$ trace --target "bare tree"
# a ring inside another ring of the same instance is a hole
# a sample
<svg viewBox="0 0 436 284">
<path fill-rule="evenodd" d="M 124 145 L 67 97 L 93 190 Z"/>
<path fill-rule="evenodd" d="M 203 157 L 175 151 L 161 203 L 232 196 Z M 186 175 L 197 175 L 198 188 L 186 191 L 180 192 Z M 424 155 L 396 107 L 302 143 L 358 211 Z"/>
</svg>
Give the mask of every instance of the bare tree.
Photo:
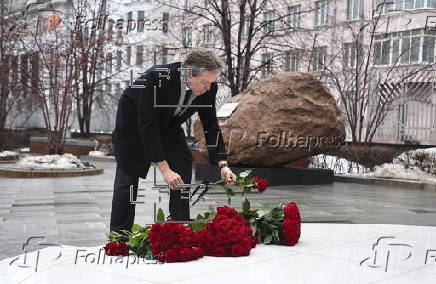
<svg viewBox="0 0 436 284">
<path fill-rule="evenodd" d="M 193 29 L 198 35 L 203 35 L 203 40 L 198 40 L 197 45 L 216 49 L 225 60 L 225 71 L 221 83 L 229 87 L 233 97 L 238 94 L 259 77 L 259 73 L 262 69 L 271 64 L 275 57 L 260 62 L 257 56 L 272 38 L 279 38 L 283 31 L 290 28 L 277 24 L 285 19 L 287 15 L 278 15 L 274 10 L 272 18 L 264 18 L 270 1 L 266 0 L 222 0 L 196 1 L 191 7 L 187 3 L 192 1 L 183 1 L 181 6 L 172 5 L 166 1 L 156 0 L 162 5 L 175 10 L 170 20 L 174 30 L 172 36 L 183 42 L 183 32 L 176 28 L 180 26 L 183 31 L 188 28 Z M 203 42 L 208 37 L 204 33 L 206 27 L 212 27 L 214 34 L 218 36 L 214 42 L 210 43 Z"/>
</svg>

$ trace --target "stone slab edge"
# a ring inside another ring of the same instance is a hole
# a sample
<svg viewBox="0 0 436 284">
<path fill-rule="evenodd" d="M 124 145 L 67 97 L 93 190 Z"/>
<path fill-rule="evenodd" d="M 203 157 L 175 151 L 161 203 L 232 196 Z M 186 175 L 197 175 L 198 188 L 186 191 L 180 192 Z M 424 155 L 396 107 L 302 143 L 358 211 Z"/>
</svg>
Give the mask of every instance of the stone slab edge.
<svg viewBox="0 0 436 284">
<path fill-rule="evenodd" d="M 358 177 L 354 176 L 334 175 L 334 181 L 337 182 L 357 183 L 361 184 L 376 185 L 400 186 L 415 189 L 419 189 L 424 190 L 422 189 L 436 190 L 436 183 L 410 180 L 393 179 L 385 178 L 376 178 Z"/>
<path fill-rule="evenodd" d="M 80 156 L 79 159 L 81 160 L 97 162 L 116 162 L 115 156 L 92 156 L 87 155 L 83 156 Z"/>
<path fill-rule="evenodd" d="M 104 173 L 103 169 L 99 168 L 95 169 L 75 170 L 49 171 L 27 170 L 8 169 L 4 169 L 0 168 L 0 177 L 13 178 L 42 178 L 47 177 L 51 178 L 56 177 L 72 177 L 83 176 L 98 175 Z"/>
</svg>

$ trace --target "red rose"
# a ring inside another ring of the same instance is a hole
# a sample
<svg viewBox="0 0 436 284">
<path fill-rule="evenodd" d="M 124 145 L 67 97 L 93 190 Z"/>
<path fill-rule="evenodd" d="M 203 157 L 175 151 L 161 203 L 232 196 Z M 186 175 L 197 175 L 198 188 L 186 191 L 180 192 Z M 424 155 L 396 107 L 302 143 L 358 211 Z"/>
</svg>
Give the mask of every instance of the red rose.
<svg viewBox="0 0 436 284">
<path fill-rule="evenodd" d="M 254 189 L 255 187 L 259 192 L 263 193 L 266 189 L 267 187 L 267 183 L 266 179 L 263 179 L 256 176 L 253 177 L 255 181 L 255 185 Z"/>
<path fill-rule="evenodd" d="M 294 246 L 298 241 L 300 237 L 300 223 L 298 220 L 286 219 L 285 219 L 283 223 L 284 244 L 288 246 Z"/>
<path fill-rule="evenodd" d="M 129 254 L 129 249 L 128 245 L 124 242 L 120 242 L 119 245 L 119 254 L 124 256 L 128 256 Z"/>
<path fill-rule="evenodd" d="M 284 214 L 285 218 L 289 218 L 299 220 L 301 219 L 300 216 L 299 210 L 297 205 L 295 202 L 291 202 L 287 204 L 284 209 Z"/>
<path fill-rule="evenodd" d="M 171 249 L 167 251 L 165 257 L 165 261 L 169 263 L 176 262 L 177 260 L 177 254 L 175 250 Z"/>
<path fill-rule="evenodd" d="M 180 257 L 181 261 L 185 261 L 184 262 L 191 260 L 191 253 L 190 248 L 182 248 L 180 251 Z"/>
<path fill-rule="evenodd" d="M 249 247 L 248 249 L 241 245 L 237 244 L 232 247 L 232 256 L 234 257 L 241 256 L 245 256 L 249 255 Z"/>
<path fill-rule="evenodd" d="M 115 242 L 110 242 L 106 244 L 104 248 L 105 250 L 106 255 L 111 256 L 115 256 L 119 254 L 120 253 L 120 249 L 117 243 Z"/>
<path fill-rule="evenodd" d="M 202 248 L 200 247 L 192 247 L 192 254 L 195 259 L 196 259 L 200 258 L 204 256 L 204 252 Z"/>
<path fill-rule="evenodd" d="M 225 252 L 223 248 L 221 247 L 215 247 L 212 253 L 212 256 L 216 256 L 221 257 L 225 256 Z"/>
</svg>

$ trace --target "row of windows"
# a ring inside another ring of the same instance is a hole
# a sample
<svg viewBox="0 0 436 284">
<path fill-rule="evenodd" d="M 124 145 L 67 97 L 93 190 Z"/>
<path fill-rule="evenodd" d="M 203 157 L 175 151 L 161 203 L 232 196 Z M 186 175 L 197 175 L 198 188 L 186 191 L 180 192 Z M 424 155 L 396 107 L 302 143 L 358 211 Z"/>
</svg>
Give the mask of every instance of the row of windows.
<svg viewBox="0 0 436 284">
<path fill-rule="evenodd" d="M 406 64 L 427 63 L 434 62 L 435 58 L 435 44 L 436 34 L 435 32 L 422 29 L 400 32 L 396 33 L 392 33 L 382 37 L 376 38 L 376 41 L 374 45 L 374 64 L 379 65 L 391 65 Z"/>
<path fill-rule="evenodd" d="M 381 14 L 386 14 L 393 13 L 405 10 L 409 10 L 425 8 L 436 8 L 436 0 L 376 0 L 373 2 L 374 6 L 373 8 L 376 13 Z M 362 1 L 360 0 L 353 0 L 356 1 Z"/>
<path fill-rule="evenodd" d="M 324 70 L 326 64 L 327 56 L 327 49 L 326 45 L 321 47 L 317 47 L 313 49 L 311 54 L 309 64 L 310 64 L 309 69 L 312 71 L 320 71 Z M 301 66 L 300 65 L 302 54 L 302 50 L 296 49 L 291 49 L 286 52 L 284 58 L 284 71 L 300 71 Z M 272 74 L 275 64 L 274 54 L 272 52 L 268 52 L 261 55 L 261 75 L 264 76 Z"/>
</svg>

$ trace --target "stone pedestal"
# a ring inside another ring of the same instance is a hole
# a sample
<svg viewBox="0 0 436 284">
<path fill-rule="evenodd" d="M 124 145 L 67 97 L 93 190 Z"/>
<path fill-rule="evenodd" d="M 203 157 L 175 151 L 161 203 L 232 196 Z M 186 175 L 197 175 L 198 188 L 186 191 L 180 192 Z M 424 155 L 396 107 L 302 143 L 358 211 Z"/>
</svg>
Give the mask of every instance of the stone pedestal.
<svg viewBox="0 0 436 284">
<path fill-rule="evenodd" d="M 304 168 L 287 166 L 275 168 L 258 168 L 229 166 L 236 175 L 243 171 L 250 169 L 252 170 L 252 175 L 256 175 L 267 180 L 269 186 L 290 185 L 305 185 L 328 184 L 333 183 L 334 174 L 332 170 L 324 169 Z M 220 179 L 220 171 L 217 165 L 213 165 L 209 163 L 197 163 L 195 166 L 195 176 L 197 181 L 207 180 L 210 181 L 216 181 Z"/>
</svg>

